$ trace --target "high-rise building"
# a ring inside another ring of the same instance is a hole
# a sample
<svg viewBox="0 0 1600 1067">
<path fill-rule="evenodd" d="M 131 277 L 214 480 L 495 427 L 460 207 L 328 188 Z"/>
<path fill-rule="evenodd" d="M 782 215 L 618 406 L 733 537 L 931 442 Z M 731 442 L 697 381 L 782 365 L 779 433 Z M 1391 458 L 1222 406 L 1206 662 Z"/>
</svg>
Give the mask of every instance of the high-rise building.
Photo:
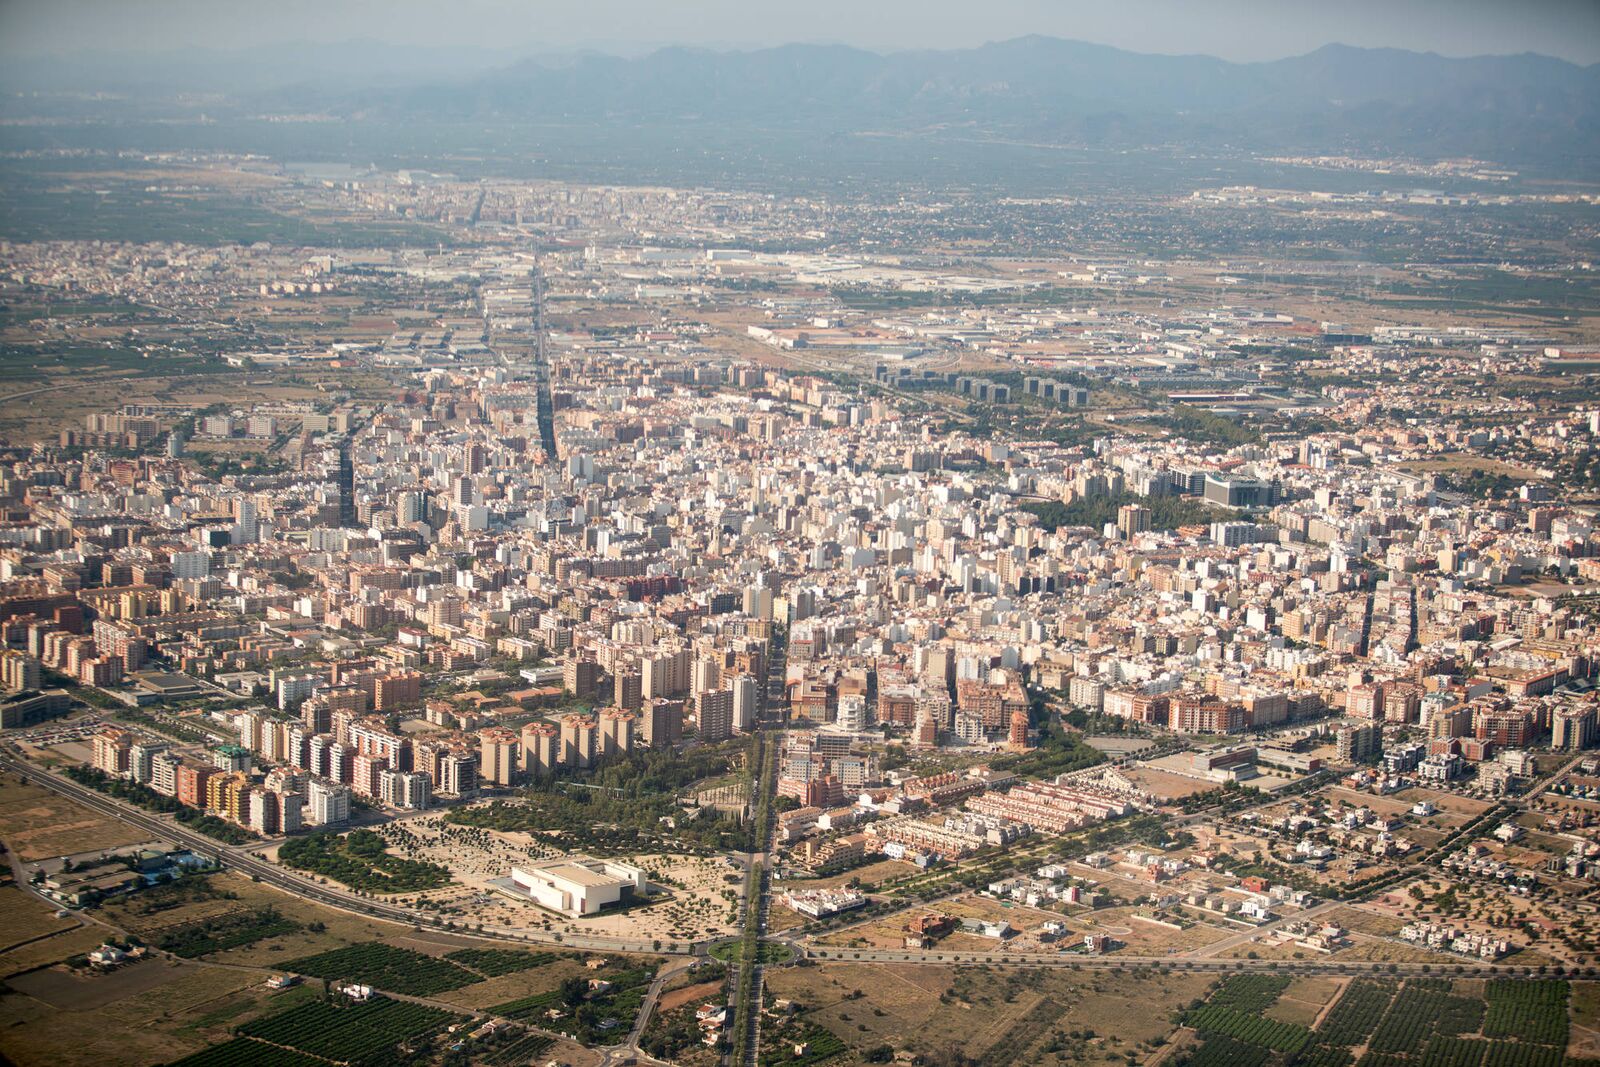
<svg viewBox="0 0 1600 1067">
<path fill-rule="evenodd" d="M 504 727 L 491 727 L 480 732 L 479 777 L 481 781 L 502 786 L 511 785 L 516 779 L 519 768 L 519 743 L 517 734 Z"/>
<path fill-rule="evenodd" d="M 341 825 L 349 821 L 350 797 L 349 790 L 342 785 L 320 781 L 312 781 L 308 787 L 308 795 L 311 823 L 320 826 L 332 826 Z"/>
<path fill-rule="evenodd" d="M 733 694 L 733 729 L 742 732 L 749 732 L 755 728 L 759 710 L 759 688 L 756 678 L 749 674 L 740 674 L 730 680 L 728 687 Z"/>
<path fill-rule="evenodd" d="M 354 470 L 350 452 L 351 443 L 348 437 L 341 439 L 338 451 L 337 481 L 339 526 L 343 528 L 351 528 L 357 526 L 357 520 L 354 496 Z"/>
<path fill-rule="evenodd" d="M 718 690 L 702 693 L 697 708 L 697 732 L 700 740 L 707 743 L 713 743 L 725 740 L 732 736 L 734 717 L 734 693 L 730 690 Z"/>
</svg>

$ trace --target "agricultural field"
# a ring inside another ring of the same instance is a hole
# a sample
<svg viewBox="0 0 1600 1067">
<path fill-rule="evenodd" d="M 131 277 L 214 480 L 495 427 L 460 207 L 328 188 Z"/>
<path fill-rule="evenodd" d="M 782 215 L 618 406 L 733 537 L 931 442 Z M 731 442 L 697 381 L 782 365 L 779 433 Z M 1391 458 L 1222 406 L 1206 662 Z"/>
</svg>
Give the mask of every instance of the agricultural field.
<svg viewBox="0 0 1600 1067">
<path fill-rule="evenodd" d="M 1289 980 L 1246 975 L 1224 979 L 1201 1003 L 1184 1013 L 1183 1023 L 1198 1033 L 1202 1043 L 1179 1062 L 1190 1063 L 1267 1063 L 1276 1056 L 1289 1055 L 1296 1064 L 1386 1067 L 1540 1067 L 1567 1062 L 1573 987 L 1561 980 L 1526 980 L 1454 981 L 1436 978 L 1412 978 L 1392 982 L 1354 979 L 1313 1027 L 1272 1017 L 1272 1008 L 1289 989 Z"/>
<path fill-rule="evenodd" d="M 367 942 L 333 950 L 313 956 L 285 961 L 282 965 L 283 970 L 309 977 L 368 985 L 380 990 L 414 996 L 429 996 L 458 989 L 484 980 L 484 976 L 448 960 L 380 942 Z"/>
<path fill-rule="evenodd" d="M 546 992 L 494 1005 L 487 1009 L 492 1014 L 560 1033 L 585 1044 L 610 1044 L 632 1027 L 655 972 L 655 967 L 632 965 L 632 961 L 611 961 L 595 970 L 563 980 L 559 986 Z M 591 984 L 597 980 L 609 983 L 609 988 L 597 989 Z"/>
<path fill-rule="evenodd" d="M 277 968 L 287 959 L 312 955 L 337 947 L 379 939 L 393 940 L 405 928 L 356 916 L 309 902 L 229 871 L 187 877 L 174 884 L 150 888 L 132 896 L 115 898 L 101 906 L 105 918 L 154 945 L 186 928 L 231 921 L 238 914 L 272 910 L 284 921 L 277 931 L 252 940 L 239 939 L 232 947 L 213 947 L 204 958 L 213 962 Z"/>
<path fill-rule="evenodd" d="M 0 886 L 0 955 L 10 948 L 39 937 L 71 930 L 79 926 L 78 920 L 71 918 L 56 918 L 55 910 L 15 885 Z"/>
<path fill-rule="evenodd" d="M 244 911 L 178 927 L 167 932 L 157 944 L 160 949 L 187 958 L 193 958 L 252 944 L 263 940 L 298 931 L 301 926 L 270 908 L 253 911 Z"/>
<path fill-rule="evenodd" d="M 257 974 L 151 960 L 107 975 L 79 979 L 60 967 L 32 971 L 21 984 L 27 992 L 9 980 L 13 992 L 0 998 L 0 1055 L 15 1064 L 49 1064 L 64 1067 L 100 1067 L 112 1063 L 165 1063 L 229 1038 L 228 1028 L 241 1016 L 253 1013 L 270 997 Z"/>
<path fill-rule="evenodd" d="M 349 1061 L 372 1055 L 396 1044 L 436 1030 L 459 1017 L 443 1009 L 377 997 L 364 1003 L 311 1002 L 287 1012 L 266 1017 L 239 1028 L 240 1034 L 280 1046 L 293 1048 L 326 1058 Z"/>
<path fill-rule="evenodd" d="M 765 979 L 769 1007 L 778 999 L 793 1000 L 801 1023 L 830 1031 L 852 1051 L 842 1062 L 860 1062 L 866 1054 L 883 1048 L 948 1059 L 953 1051 L 981 1064 L 1039 1065 L 1101 1062 L 1131 1054 L 1141 1060 L 1153 1054 L 1174 1028 L 1165 1011 L 1150 1010 L 1153 1004 L 1185 1003 L 1208 988 L 1206 978 L 1143 969 L 1120 972 L 1008 967 L 810 963 L 767 969 Z"/>
</svg>

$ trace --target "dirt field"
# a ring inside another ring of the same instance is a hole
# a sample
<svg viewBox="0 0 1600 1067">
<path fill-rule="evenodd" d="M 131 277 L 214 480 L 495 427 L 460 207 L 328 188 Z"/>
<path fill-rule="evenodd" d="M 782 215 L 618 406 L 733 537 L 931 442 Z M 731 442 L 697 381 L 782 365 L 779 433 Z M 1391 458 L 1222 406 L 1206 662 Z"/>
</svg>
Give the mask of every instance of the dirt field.
<svg viewBox="0 0 1600 1067">
<path fill-rule="evenodd" d="M 808 1021 L 825 1027 L 859 1050 L 884 1044 L 925 1054 L 957 1048 L 982 1064 L 1048 1064 L 1120 1060 L 1128 1053 L 1143 1061 L 1172 1028 L 1165 1011 L 1151 1009 L 1151 1005 L 1181 1003 L 1202 992 L 1210 982 L 1202 977 L 1102 972 L 1084 976 L 1062 971 L 914 966 L 901 967 L 828 964 L 817 967 L 769 969 L 765 980 L 773 996 L 796 999 Z"/>
<path fill-rule="evenodd" d="M 658 1003 L 658 1011 L 670 1011 L 682 1006 L 704 1000 L 713 1000 L 720 999 L 725 984 L 719 980 L 686 987 L 663 994 Z"/>
<path fill-rule="evenodd" d="M 1267 1017 L 1312 1028 L 1345 985 L 1346 979 L 1317 977 L 1294 978 L 1278 999 L 1265 1013 Z"/>
<path fill-rule="evenodd" d="M 143 843 L 149 839 L 149 835 L 115 820 L 97 814 L 45 789 L 11 779 L 0 779 L 0 838 L 24 861 L 33 861 L 65 855 L 95 852 Z"/>
<path fill-rule="evenodd" d="M 0 886 L 0 954 L 22 942 L 46 935 L 73 929 L 81 925 L 73 918 L 56 918 L 55 910 L 16 886 Z"/>
<path fill-rule="evenodd" d="M 14 1063 L 93 1067 L 106 1064 L 155 1063 L 172 1060 L 226 1037 L 226 1027 L 235 1016 L 254 1009 L 267 995 L 257 974 L 149 960 L 106 976 L 81 980 L 58 970 L 37 971 L 18 986 L 18 995 L 0 997 L 0 1052 Z M 228 1007 L 223 1019 L 207 1017 L 221 1007 Z"/>
<path fill-rule="evenodd" d="M 814 879 L 800 879 L 774 883 L 773 892 L 780 893 L 793 889 L 831 889 L 857 880 L 862 888 L 869 890 L 888 880 L 918 873 L 920 869 L 914 864 L 900 860 L 886 859 L 836 874 Z"/>
</svg>

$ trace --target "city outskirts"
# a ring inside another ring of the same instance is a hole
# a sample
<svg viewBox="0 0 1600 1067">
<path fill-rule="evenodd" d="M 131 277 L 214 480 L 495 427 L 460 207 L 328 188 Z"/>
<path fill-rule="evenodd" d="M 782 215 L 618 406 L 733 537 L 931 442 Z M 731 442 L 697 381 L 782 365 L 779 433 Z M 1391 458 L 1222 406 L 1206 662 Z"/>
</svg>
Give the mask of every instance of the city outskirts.
<svg viewBox="0 0 1600 1067">
<path fill-rule="evenodd" d="M 372 38 L 346 3 L 310 39 L 275 15 L 219 10 L 193 22 L 162 0 L 148 14 L 0 10 L 11 59 L 0 142 L 0 1062 L 30 1065 L 945 1067 L 1122 1063 L 1150 1067 L 1537 1067 L 1600 1061 L 1600 255 L 1599 12 L 1486 5 L 1449 31 L 1360 2 L 1344 33 L 1298 0 L 1269 15 L 1185 8 L 1148 43 L 1118 14 L 1082 30 L 1030 5 L 901 12 L 893 33 L 830 1 L 837 47 L 787 4 L 729 14 L 735 49 L 631 0 L 551 13 L 488 0 L 505 38 L 411 0 Z"/>
</svg>

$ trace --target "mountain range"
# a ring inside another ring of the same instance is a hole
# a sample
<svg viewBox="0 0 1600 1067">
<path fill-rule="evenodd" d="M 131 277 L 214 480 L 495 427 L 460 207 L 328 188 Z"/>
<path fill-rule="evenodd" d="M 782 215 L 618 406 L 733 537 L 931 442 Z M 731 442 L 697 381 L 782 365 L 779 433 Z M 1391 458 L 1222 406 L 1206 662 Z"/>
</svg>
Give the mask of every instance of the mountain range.
<svg viewBox="0 0 1600 1067">
<path fill-rule="evenodd" d="M 1600 69 L 1533 54 L 1452 58 L 1426 53 L 1330 45 L 1305 55 L 1270 62 L 1236 63 L 1211 57 L 1142 54 L 1090 43 L 1034 36 L 958 50 L 878 53 L 842 46 L 796 45 L 746 51 L 713 51 L 673 46 L 636 58 L 588 54 L 507 61 L 498 53 L 478 64 L 459 54 L 446 63 L 417 50 L 394 51 L 385 65 L 382 45 L 340 50 L 319 45 L 315 56 L 274 56 L 276 49 L 177 64 L 99 65 L 100 78 L 151 90 L 165 80 L 174 87 L 229 92 L 242 109 L 322 110 L 354 119 L 740 127 L 910 134 L 957 129 L 979 136 L 1110 147 L 1160 145 L 1267 152 L 1369 155 L 1430 159 L 1467 156 L 1589 178 L 1600 161 Z"/>
</svg>

